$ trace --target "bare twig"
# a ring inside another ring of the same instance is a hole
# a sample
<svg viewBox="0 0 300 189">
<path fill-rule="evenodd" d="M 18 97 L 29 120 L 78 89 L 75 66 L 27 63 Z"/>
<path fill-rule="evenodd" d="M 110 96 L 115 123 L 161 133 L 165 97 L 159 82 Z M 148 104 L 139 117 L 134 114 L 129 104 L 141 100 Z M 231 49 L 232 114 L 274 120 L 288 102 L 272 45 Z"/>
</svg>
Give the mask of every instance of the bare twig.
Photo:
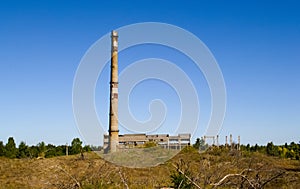
<svg viewBox="0 0 300 189">
<path fill-rule="evenodd" d="M 247 180 L 247 181 L 250 185 L 252 188 L 256 188 L 252 182 L 244 175 L 240 174 L 228 174 L 226 175 L 217 183 L 211 185 L 216 186 L 213 188 L 216 188 L 218 186 L 222 185 L 222 184 L 227 178 L 232 177 L 241 177 L 246 180 Z"/>
<path fill-rule="evenodd" d="M 194 185 L 198 188 L 201 189 L 201 187 L 194 182 L 191 178 L 186 175 L 185 174 L 182 170 L 178 169 L 180 168 L 176 166 L 177 165 L 171 164 L 183 175 Z"/>
<path fill-rule="evenodd" d="M 261 186 L 263 188 L 266 184 L 279 177 L 283 175 L 285 172 L 281 172 L 276 175 L 265 181 Z"/>
<path fill-rule="evenodd" d="M 65 170 L 59 166 L 54 166 L 57 168 L 61 170 L 67 175 L 71 178 L 73 179 L 71 180 L 74 180 L 76 184 L 76 187 L 77 185 L 80 189 L 81 188 L 80 183 L 71 175 Z"/>
<path fill-rule="evenodd" d="M 129 189 L 129 187 L 126 181 L 121 172 L 121 169 L 119 169 L 119 173 L 121 180 L 126 187 L 126 189 Z"/>
<path fill-rule="evenodd" d="M 248 169 L 250 168 L 242 170 L 240 174 L 244 174 L 242 173 L 247 172 L 247 174 L 252 171 L 256 171 L 253 169 Z"/>
<path fill-rule="evenodd" d="M 178 189 L 180 189 L 181 186 L 184 180 L 181 180 L 180 185 L 179 183 Z"/>
</svg>

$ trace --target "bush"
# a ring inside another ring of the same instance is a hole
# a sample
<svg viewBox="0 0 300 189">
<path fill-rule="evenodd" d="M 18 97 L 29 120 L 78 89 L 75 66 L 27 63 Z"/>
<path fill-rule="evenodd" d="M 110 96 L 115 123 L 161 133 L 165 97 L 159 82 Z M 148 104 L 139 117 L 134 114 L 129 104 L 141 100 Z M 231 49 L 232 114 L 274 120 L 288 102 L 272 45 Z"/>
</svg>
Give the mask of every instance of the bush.
<svg viewBox="0 0 300 189">
<path fill-rule="evenodd" d="M 174 189 L 175 188 L 189 189 L 192 188 L 193 184 L 189 181 L 187 177 L 191 177 L 191 173 L 189 169 L 190 168 L 189 163 L 187 163 L 181 159 L 180 160 L 178 164 L 177 162 L 177 170 L 172 172 L 170 176 L 171 177 L 171 181 L 173 185 Z"/>
<path fill-rule="evenodd" d="M 158 145 L 154 142 L 147 142 L 143 144 L 145 145 L 143 146 L 146 148 L 155 147 Z"/>
</svg>

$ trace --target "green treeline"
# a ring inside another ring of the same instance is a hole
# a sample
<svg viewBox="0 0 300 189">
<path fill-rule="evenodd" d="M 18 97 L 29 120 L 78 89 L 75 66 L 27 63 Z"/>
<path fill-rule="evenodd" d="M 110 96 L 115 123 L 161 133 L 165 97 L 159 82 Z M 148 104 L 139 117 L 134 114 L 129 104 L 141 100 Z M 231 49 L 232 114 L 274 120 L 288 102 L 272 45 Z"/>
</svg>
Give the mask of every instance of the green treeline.
<svg viewBox="0 0 300 189">
<path fill-rule="evenodd" d="M 47 144 L 47 145 L 43 142 L 41 142 L 36 145 L 28 146 L 25 142 L 21 141 L 18 147 L 17 147 L 13 137 L 10 137 L 5 145 L 1 140 L 0 143 L 0 156 L 11 158 L 48 158 L 57 156 L 61 156 L 69 154 L 72 155 L 90 151 L 92 150 L 90 146 L 82 146 L 82 141 L 78 138 L 74 138 L 72 141 L 71 146 L 63 145 L 56 146 L 51 144 Z"/>
<path fill-rule="evenodd" d="M 239 150 L 245 153 L 247 153 L 258 152 L 264 154 L 266 154 L 270 156 L 293 159 L 299 160 L 300 158 L 300 141 L 297 145 L 294 141 L 289 144 L 285 143 L 284 145 L 274 145 L 273 142 L 269 142 L 266 146 L 260 145 L 256 145 L 258 144 L 251 146 L 250 144 L 244 145 L 240 145 Z M 209 148 L 207 144 L 204 144 L 204 142 L 203 138 L 197 138 L 195 144 L 193 144 L 193 147 L 200 150 L 201 151 L 203 151 Z M 237 149 L 238 145 L 237 144 L 233 144 L 233 146 L 229 146 L 229 145 L 226 146 L 222 145 L 218 147 L 222 148 L 233 149 Z"/>
<path fill-rule="evenodd" d="M 261 146 L 257 145 L 257 144 L 253 146 L 247 145 L 241 145 L 241 150 L 243 151 L 254 152 L 258 152 L 266 154 L 271 156 L 275 156 L 277 157 L 294 159 L 299 160 L 300 158 L 300 143 L 298 144 L 294 143 L 296 142 L 292 142 L 289 144 L 285 143 L 284 145 L 275 145 L 271 142 L 270 142 L 265 146 Z"/>
<path fill-rule="evenodd" d="M 1 140 L 0 143 L 0 157 L 15 158 L 48 158 L 57 156 L 72 155 L 79 154 L 84 152 L 88 152 L 92 150 L 98 150 L 102 148 L 85 145 L 87 146 L 82 146 L 82 141 L 78 138 L 73 139 L 70 146 L 62 145 L 56 146 L 52 144 L 47 144 L 47 145 L 43 142 L 41 142 L 36 145 L 28 146 L 25 142 L 21 141 L 18 147 L 17 147 L 13 137 L 10 137 L 5 145 Z M 270 141 L 266 146 L 260 145 L 255 145 L 251 146 L 250 144 L 240 146 L 240 150 L 245 153 L 257 152 L 277 157 L 293 159 L 300 160 L 300 143 L 291 142 L 290 144 L 285 143 L 284 145 L 275 145 Z M 193 144 L 193 147 L 202 151 L 207 149 L 208 145 L 204 143 L 203 139 L 197 138 L 195 144 Z M 221 144 L 220 148 L 231 148 L 228 146 L 222 146 Z M 234 149 L 237 149 L 237 144 L 234 144 Z"/>
</svg>

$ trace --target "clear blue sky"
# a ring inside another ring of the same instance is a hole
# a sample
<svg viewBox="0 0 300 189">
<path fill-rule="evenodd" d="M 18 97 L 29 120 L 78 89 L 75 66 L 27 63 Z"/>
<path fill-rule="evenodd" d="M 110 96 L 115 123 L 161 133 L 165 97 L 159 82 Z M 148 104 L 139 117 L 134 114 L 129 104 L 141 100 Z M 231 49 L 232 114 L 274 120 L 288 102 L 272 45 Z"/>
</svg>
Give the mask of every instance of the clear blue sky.
<svg viewBox="0 0 300 189">
<path fill-rule="evenodd" d="M 183 28 L 193 33 L 205 43 L 214 55 L 223 73 L 227 91 L 227 112 L 220 135 L 223 143 L 225 135 L 232 133 L 235 139 L 241 134 L 242 143 L 263 144 L 272 141 L 277 144 L 300 140 L 300 4 L 296 1 L 242 1 L 189 1 L 121 1 L 110 1 L 106 2 L 96 1 L 6 1 L 2 0 L 0 5 L 0 140 L 6 142 L 9 136 L 13 136 L 19 142 L 24 141 L 30 144 L 36 144 L 41 141 L 57 144 L 70 143 L 74 137 L 80 137 L 74 119 L 72 109 L 72 93 L 73 79 L 78 65 L 82 57 L 90 46 L 103 35 L 114 29 L 130 24 L 149 21 L 169 23 Z M 132 61 L 147 57 L 150 51 L 151 56 L 163 57 L 159 52 L 162 47 L 152 48 L 146 46 L 139 49 L 138 54 L 130 49 L 124 55 L 120 54 L 120 70 Z M 191 79 L 199 79 L 200 83 L 198 87 L 204 116 L 209 115 L 209 105 L 205 102 L 210 101 L 208 89 L 201 74 L 192 72 L 194 68 L 178 64 L 189 72 Z M 146 119 L 147 108 L 149 99 L 147 94 L 144 99 L 133 100 L 133 111 L 139 119 Z M 100 117 L 107 121 L 107 99 L 96 95 L 96 100 Z M 160 95 L 153 93 L 152 97 L 159 97 L 163 99 L 165 94 L 172 94 L 172 90 L 165 87 L 163 83 L 157 83 L 157 87 L 161 89 Z M 97 86 L 98 91 L 107 87 L 108 69 L 106 68 L 107 73 L 100 77 Z M 171 117 L 169 124 L 176 119 L 177 113 L 176 108 L 169 112 Z M 133 98 L 135 93 L 143 93 L 144 89 L 137 85 Z M 204 129 L 200 127 L 194 135 L 200 137 Z M 155 82 L 149 81 L 145 86 L 152 86 Z M 142 107 L 146 111 L 139 111 L 138 107 Z M 170 105 L 174 97 L 171 95 Z M 199 122 L 206 122 L 205 118 Z"/>
</svg>

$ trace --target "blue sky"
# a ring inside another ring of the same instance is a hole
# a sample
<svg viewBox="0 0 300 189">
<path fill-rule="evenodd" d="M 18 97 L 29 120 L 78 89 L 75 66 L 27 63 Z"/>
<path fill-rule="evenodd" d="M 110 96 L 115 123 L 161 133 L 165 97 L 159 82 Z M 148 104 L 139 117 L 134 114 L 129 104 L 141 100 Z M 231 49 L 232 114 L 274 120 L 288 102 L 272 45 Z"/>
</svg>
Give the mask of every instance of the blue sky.
<svg viewBox="0 0 300 189">
<path fill-rule="evenodd" d="M 240 135 L 242 143 L 263 144 L 272 141 L 277 144 L 294 141 L 300 141 L 300 45 L 300 4 L 296 1 L 241 1 L 131 1 L 130 3 L 123 1 L 0 1 L 0 10 L 0 140 L 6 142 L 9 136 L 13 136 L 18 142 L 23 141 L 33 145 L 41 141 L 57 144 L 70 143 L 74 137 L 81 137 L 75 124 L 72 107 L 72 95 L 73 79 L 81 58 L 92 44 L 102 36 L 114 29 L 138 22 L 162 22 L 176 25 L 189 31 L 202 40 L 214 55 L 223 73 L 227 92 L 227 108 L 226 115 L 220 135 L 223 143 L 226 134 L 232 133 L 235 139 Z M 153 97 L 165 98 L 166 104 L 171 106 L 167 124 L 173 124 L 179 113 L 174 105 L 177 101 L 173 91 L 162 83 L 151 81 L 137 87 L 132 96 L 132 111 L 137 118 L 146 120 L 148 101 Z M 163 54 L 168 51 L 159 46 L 153 47 L 144 46 L 126 50 L 120 54 L 120 71 L 133 61 L 151 56 L 174 60 L 183 60 L 188 61 L 175 52 L 169 52 L 170 56 Z M 194 71 L 193 64 L 176 63 L 185 71 L 193 81 L 197 80 L 196 85 L 202 107 L 203 118 L 199 122 L 204 124 L 208 120 L 209 110 L 209 91 L 201 72 Z M 100 77 L 96 91 L 96 99 L 99 116 L 106 124 L 107 96 L 108 68 Z M 149 93 L 144 89 L 155 84 L 160 93 Z M 205 129 L 200 126 L 194 137 L 200 137 Z M 145 99 L 136 98 L 140 94 L 145 94 Z M 171 95 L 167 99 L 165 94 Z"/>
</svg>

